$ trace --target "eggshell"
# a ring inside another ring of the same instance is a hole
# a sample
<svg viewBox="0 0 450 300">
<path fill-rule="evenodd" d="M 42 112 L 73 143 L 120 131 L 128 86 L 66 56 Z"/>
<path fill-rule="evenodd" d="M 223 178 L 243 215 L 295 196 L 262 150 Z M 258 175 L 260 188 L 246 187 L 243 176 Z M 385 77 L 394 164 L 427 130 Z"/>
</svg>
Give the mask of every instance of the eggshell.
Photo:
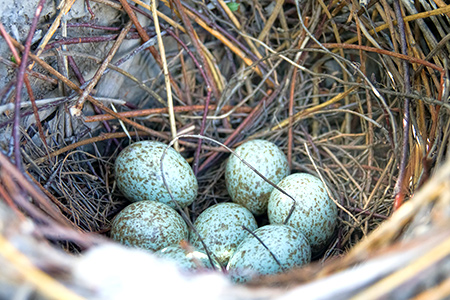
<svg viewBox="0 0 450 300">
<path fill-rule="evenodd" d="M 128 199 L 132 201 L 153 200 L 162 202 L 174 208 L 178 208 L 171 198 L 163 181 L 160 165 L 160 160 L 167 146 L 163 143 L 154 141 L 143 141 L 134 143 L 123 149 L 117 158 L 115 164 L 115 174 L 117 184 L 120 190 Z M 196 197 L 198 188 L 197 180 L 192 169 L 185 159 L 177 152 L 173 148 L 169 148 L 166 153 L 163 163 L 165 179 L 174 197 L 175 201 L 183 208 L 191 204 Z"/>
<path fill-rule="evenodd" d="M 211 269 L 213 268 L 210 261 L 208 257 L 205 253 L 195 249 L 193 249 L 190 251 L 184 248 L 179 245 L 171 245 L 160 250 L 154 253 L 159 257 L 175 263 L 180 269 L 188 271 L 194 271 L 199 270 L 203 268 L 207 268 Z M 218 265 L 213 259 L 214 268 L 220 269 L 220 265 Z"/>
<path fill-rule="evenodd" d="M 182 218 L 174 209 L 163 203 L 154 201 L 141 201 L 130 204 L 117 215 L 112 222 L 111 233 L 111 238 L 125 245 L 135 247 L 142 248 L 153 251 L 156 251 L 170 245 L 179 243 L 182 240 L 188 240 L 188 229 L 186 223 Z"/>
<path fill-rule="evenodd" d="M 220 203 L 210 207 L 200 214 L 196 220 L 194 225 L 199 234 L 202 238 L 208 250 L 212 253 L 214 258 L 222 265 L 226 264 L 238 245 L 249 233 L 241 227 L 244 226 L 252 230 L 257 229 L 257 224 L 253 215 L 243 206 L 233 203 Z M 191 244 L 198 249 L 203 250 L 204 248 L 197 234 L 191 232 Z"/>
<path fill-rule="evenodd" d="M 298 230 L 286 225 L 266 225 L 253 232 L 260 240 L 252 235 L 246 238 L 238 247 L 228 263 L 227 269 L 231 277 L 232 281 L 241 283 L 249 281 L 252 277 L 260 275 L 276 274 L 290 269 L 297 266 L 302 266 L 309 263 L 311 259 L 311 251 L 309 243 L 306 237 Z M 273 256 L 279 261 L 277 262 Z"/>
<path fill-rule="evenodd" d="M 318 253 L 326 246 L 334 231 L 337 221 L 337 209 L 335 204 L 329 197 L 324 185 L 320 179 L 312 175 L 305 173 L 296 173 L 285 178 L 277 185 L 296 200 L 295 209 L 286 224 L 298 229 L 309 239 L 313 254 Z M 274 189 L 270 197 L 268 207 L 268 216 L 271 224 L 283 224 L 288 216 L 294 201 L 276 189 Z"/>
<path fill-rule="evenodd" d="M 273 187 L 247 166 L 235 156 L 231 155 L 227 162 L 225 176 L 227 189 L 230 196 L 234 202 L 244 206 L 256 215 L 260 215 L 266 212 L 269 197 Z M 238 147 L 235 152 L 265 177 L 275 184 L 276 184 L 290 173 L 288 162 L 284 153 L 274 144 L 268 141 L 262 140 L 251 140 Z"/>
</svg>

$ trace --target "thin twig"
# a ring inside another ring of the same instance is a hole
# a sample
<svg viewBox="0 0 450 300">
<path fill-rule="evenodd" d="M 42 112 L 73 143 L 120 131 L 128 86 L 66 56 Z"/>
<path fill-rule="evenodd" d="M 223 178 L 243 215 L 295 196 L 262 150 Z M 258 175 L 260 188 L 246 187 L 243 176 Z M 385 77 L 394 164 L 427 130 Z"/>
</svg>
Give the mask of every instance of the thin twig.
<svg viewBox="0 0 450 300">
<path fill-rule="evenodd" d="M 177 135 L 177 131 L 174 112 L 173 110 L 173 106 L 172 91 L 170 82 L 170 78 L 167 64 L 165 51 L 164 44 L 162 40 L 161 32 L 159 24 L 159 20 L 157 14 L 156 5 L 156 1 L 152 0 L 152 11 L 155 29 L 156 31 L 161 60 L 164 76 L 166 89 L 168 110 L 169 116 L 169 120 L 172 137 L 174 139 Z M 175 143 L 174 148 L 179 152 L 179 147 L 178 143 Z"/>
<path fill-rule="evenodd" d="M 28 62 L 28 58 L 31 46 L 32 39 L 34 35 L 40 15 L 44 6 L 45 0 L 40 0 L 37 6 L 30 28 L 26 41 L 21 62 L 19 68 L 17 77 L 15 98 L 14 119 L 13 131 L 12 136 L 14 143 L 14 147 L 15 163 L 19 170 L 23 171 L 20 149 L 20 112 L 21 94 L 23 86 L 26 69 Z"/>
<path fill-rule="evenodd" d="M 128 22 L 119 35 L 116 41 L 111 48 L 108 53 L 105 59 L 99 68 L 96 72 L 93 78 L 86 87 L 74 106 L 70 108 L 73 115 L 77 116 L 81 115 L 82 110 L 87 97 L 101 78 L 108 65 L 113 58 L 123 41 L 126 35 L 132 27 L 132 21 Z"/>
<path fill-rule="evenodd" d="M 401 157 L 400 161 L 398 178 L 394 188 L 395 201 L 394 204 L 394 210 L 398 209 L 402 204 L 404 197 L 404 187 L 405 173 L 409 151 L 409 141 L 410 119 L 410 100 L 408 96 L 404 97 L 403 118 L 403 139 Z M 406 55 L 407 51 L 407 43 L 405 33 L 405 25 L 402 16 L 402 12 L 400 7 L 399 0 L 394 0 L 394 7 L 399 28 L 402 54 Z M 403 61 L 403 73 L 405 93 L 409 95 L 411 91 L 410 72 L 410 68 L 407 61 Z"/>
</svg>

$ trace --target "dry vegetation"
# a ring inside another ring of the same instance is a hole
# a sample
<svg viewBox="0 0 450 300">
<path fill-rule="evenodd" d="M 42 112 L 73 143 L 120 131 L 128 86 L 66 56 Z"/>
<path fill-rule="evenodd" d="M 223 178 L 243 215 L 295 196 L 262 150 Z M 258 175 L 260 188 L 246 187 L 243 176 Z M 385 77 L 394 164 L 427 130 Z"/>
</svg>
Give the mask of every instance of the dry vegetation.
<svg viewBox="0 0 450 300">
<path fill-rule="evenodd" d="M 214 139 L 232 148 L 249 139 L 259 138 L 273 141 L 287 154 L 293 172 L 308 172 L 323 178 L 339 208 L 339 227 L 323 258 L 305 270 L 259 283 L 265 285 L 285 283 L 291 285 L 328 275 L 366 259 L 402 239 L 413 240 L 413 230 L 404 230 L 408 224 L 423 225 L 415 215 L 425 216 L 428 233 L 438 224 L 446 224 L 448 196 L 443 187 L 448 184 L 448 165 L 438 176 L 429 178 L 448 157 L 448 139 L 450 123 L 448 116 L 448 56 L 450 49 L 450 6 L 440 0 L 400 1 L 375 0 L 363 5 L 356 1 L 293 0 L 225 2 L 221 0 L 208 2 L 159 1 L 158 11 L 139 1 L 86 0 L 86 8 L 93 14 L 80 19 L 60 22 L 58 15 L 70 10 L 73 1 L 68 1 L 47 21 L 41 18 L 30 30 L 45 29 L 45 36 L 34 44 L 17 42 L 1 27 L 2 38 L 14 51 L 2 57 L 0 63 L 13 71 L 10 82 L 0 90 L 1 111 L 0 198 L 13 209 L 18 218 L 30 217 L 35 223 L 37 233 L 68 251 L 78 252 L 100 241 L 93 233 L 107 234 L 111 218 L 128 203 L 115 187 L 113 165 L 117 153 L 132 140 L 155 139 L 168 143 L 179 134 L 200 134 Z M 188 213 L 193 219 L 210 204 L 229 200 L 223 178 L 226 150 L 214 143 L 186 137 L 174 144 L 193 166 L 199 181 L 199 197 Z M 96 18 L 106 10 L 121 16 L 106 21 Z M 420 194 L 420 187 L 427 183 L 431 195 Z M 120 91 L 128 87 L 140 91 L 130 95 Z M 132 73 L 139 64 L 139 70 L 152 69 L 147 73 Z M 331 260 L 323 270 L 320 262 Z M 420 196 L 410 199 L 417 189 Z M 20 109 L 19 102 L 30 104 Z M 370 233 L 387 219 L 380 229 Z M 157 14 L 160 23 L 152 22 Z"/>
</svg>

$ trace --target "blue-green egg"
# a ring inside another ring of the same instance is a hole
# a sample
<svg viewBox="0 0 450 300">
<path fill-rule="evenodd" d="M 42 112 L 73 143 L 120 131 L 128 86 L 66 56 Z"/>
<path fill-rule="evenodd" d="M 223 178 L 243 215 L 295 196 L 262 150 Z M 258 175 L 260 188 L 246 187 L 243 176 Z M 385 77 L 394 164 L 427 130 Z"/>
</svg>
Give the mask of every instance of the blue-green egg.
<svg viewBox="0 0 450 300">
<path fill-rule="evenodd" d="M 188 229 L 186 223 L 178 213 L 174 209 L 163 203 L 154 201 L 141 201 L 130 204 L 119 213 L 113 220 L 111 230 L 111 238 L 125 245 L 133 247 L 141 248 L 152 251 L 157 251 L 170 245 L 177 244 L 181 241 L 188 239 Z"/>
<path fill-rule="evenodd" d="M 270 197 L 268 207 L 268 216 L 271 224 L 285 224 L 289 225 L 301 231 L 309 240 L 313 254 L 319 253 L 326 247 L 332 236 L 337 223 L 337 208 L 333 201 L 329 197 L 324 185 L 320 179 L 312 175 L 305 173 L 296 173 L 285 178 L 277 185 L 284 191 L 295 199 L 295 204 L 293 212 L 286 223 L 285 222 L 294 204 L 293 200 L 279 191 L 274 189 Z"/>
<path fill-rule="evenodd" d="M 226 186 L 229 194 L 233 201 L 249 209 L 253 214 L 258 215 L 264 214 L 267 210 L 268 200 L 273 187 L 235 156 L 231 155 L 227 161 L 225 174 Z M 288 162 L 286 156 L 274 143 L 263 140 L 251 140 L 236 148 L 236 154 L 237 154 L 265 177 L 273 183 L 276 184 L 290 173 Z"/>
<path fill-rule="evenodd" d="M 118 188 L 129 200 L 134 201 L 152 200 L 161 202 L 167 204 L 173 208 L 179 207 L 173 202 L 163 181 L 161 170 L 160 160 L 167 146 L 163 143 L 154 141 L 142 141 L 131 144 L 121 151 L 115 162 L 115 176 Z M 167 184 L 171 191 L 175 201 L 183 208 L 191 204 L 197 196 L 198 183 L 192 169 L 185 159 L 176 151 L 172 148 L 168 148 L 163 161 L 164 176 Z"/>
<path fill-rule="evenodd" d="M 244 207 L 235 203 L 219 203 L 208 208 L 199 215 L 194 224 L 194 226 L 204 242 L 208 250 L 212 255 L 221 265 L 225 265 L 237 247 L 249 233 L 243 227 L 254 230 L 258 227 L 255 219 L 251 212 Z M 198 249 L 205 250 L 199 237 L 196 233 L 191 232 L 191 244 Z"/>
<path fill-rule="evenodd" d="M 286 225 L 266 225 L 254 231 L 254 235 L 247 237 L 238 247 L 231 258 L 227 267 L 230 277 L 233 282 L 242 283 L 250 281 L 254 277 L 279 273 L 284 272 L 295 267 L 299 267 L 309 263 L 311 259 L 311 251 L 309 243 L 306 237 L 298 230 Z"/>
</svg>

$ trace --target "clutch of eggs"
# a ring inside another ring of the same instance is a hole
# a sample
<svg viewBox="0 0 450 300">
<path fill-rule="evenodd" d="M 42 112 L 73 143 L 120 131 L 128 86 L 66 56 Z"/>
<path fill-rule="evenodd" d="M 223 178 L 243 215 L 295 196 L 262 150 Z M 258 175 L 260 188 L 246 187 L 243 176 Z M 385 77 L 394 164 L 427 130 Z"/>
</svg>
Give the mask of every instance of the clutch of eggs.
<svg viewBox="0 0 450 300">
<path fill-rule="evenodd" d="M 123 194 L 131 201 L 155 200 L 167 204 L 173 208 L 178 208 L 178 205 L 183 208 L 191 204 L 197 196 L 198 184 L 192 169 L 186 160 L 176 151 L 172 148 L 168 148 L 163 160 L 163 167 L 165 180 L 172 193 L 174 199 L 178 204 L 173 202 L 163 181 L 160 160 L 167 146 L 163 143 L 155 141 L 142 141 L 131 144 L 121 151 L 115 162 L 115 176 L 118 187 Z"/>
<path fill-rule="evenodd" d="M 208 208 L 199 215 L 190 234 L 190 241 L 194 250 L 190 251 L 180 246 L 180 242 L 188 239 L 189 232 L 186 223 L 174 208 L 183 208 L 191 204 L 196 197 L 198 187 L 197 180 L 190 166 L 179 153 L 160 142 L 144 141 L 131 144 L 120 153 L 115 163 L 115 173 L 118 187 L 127 198 L 134 202 L 119 213 L 112 222 L 111 237 L 125 245 L 156 251 L 158 256 L 175 262 L 184 270 L 194 270 L 201 268 L 218 268 L 226 266 L 234 282 L 246 282 L 254 276 L 279 273 L 296 266 L 301 266 L 309 262 L 312 254 L 320 253 L 330 240 L 337 222 L 337 208 L 328 196 L 325 187 L 319 178 L 305 173 L 290 174 L 286 156 L 275 144 L 262 140 L 253 140 L 242 144 L 235 152 L 265 177 L 293 197 L 295 201 L 274 188 L 233 154 L 227 161 L 225 176 L 227 190 L 234 203 L 220 203 Z M 270 224 L 259 228 L 253 215 L 260 215 L 267 212 Z M 160 160 L 164 151 L 167 151 L 163 163 L 164 176 L 176 203 L 174 203 L 162 179 Z M 212 258 L 206 256 L 205 245 Z M 293 214 L 286 220 L 293 206 Z"/>
</svg>

